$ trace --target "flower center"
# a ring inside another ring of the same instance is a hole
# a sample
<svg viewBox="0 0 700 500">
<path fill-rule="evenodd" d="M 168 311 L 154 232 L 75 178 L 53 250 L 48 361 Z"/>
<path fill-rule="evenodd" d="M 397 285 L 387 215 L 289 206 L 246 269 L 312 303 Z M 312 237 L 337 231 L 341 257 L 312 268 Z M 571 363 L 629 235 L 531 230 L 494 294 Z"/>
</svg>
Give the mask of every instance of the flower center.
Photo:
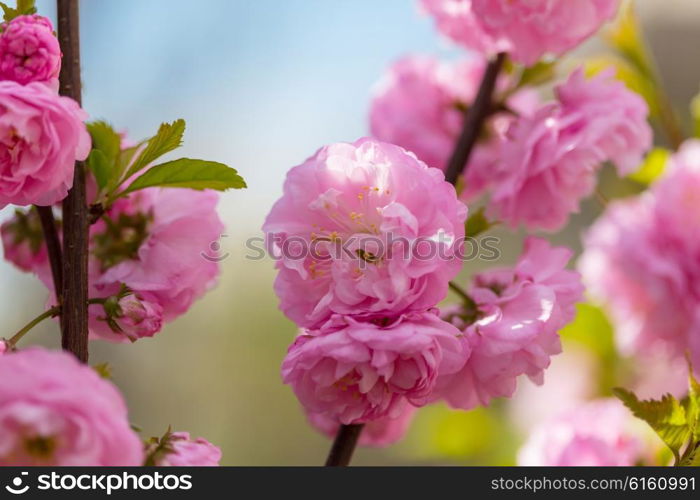
<svg viewBox="0 0 700 500">
<path fill-rule="evenodd" d="M 125 261 L 138 259 L 138 251 L 149 236 L 148 229 L 153 216 L 149 214 L 138 213 L 133 215 L 125 214 L 120 214 L 116 220 L 105 216 L 106 230 L 93 236 L 94 254 L 101 263 L 104 271 Z"/>
<path fill-rule="evenodd" d="M 28 456 L 42 462 L 49 462 L 52 458 L 57 448 L 57 442 L 53 437 L 41 436 L 26 437 L 23 442 L 23 446 L 24 450 Z"/>
</svg>

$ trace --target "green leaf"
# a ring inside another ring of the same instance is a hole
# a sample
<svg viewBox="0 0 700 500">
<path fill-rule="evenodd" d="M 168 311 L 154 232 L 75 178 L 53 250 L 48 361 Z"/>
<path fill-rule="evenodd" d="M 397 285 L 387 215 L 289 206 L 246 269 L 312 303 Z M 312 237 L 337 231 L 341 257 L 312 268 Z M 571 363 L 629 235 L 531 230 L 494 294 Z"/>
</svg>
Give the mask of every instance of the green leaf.
<svg viewBox="0 0 700 500">
<path fill-rule="evenodd" d="M 654 71 L 652 62 L 642 35 L 642 31 L 631 1 L 627 1 L 620 11 L 618 18 L 611 29 L 605 34 L 604 38 L 609 45 L 614 49 L 633 67 L 641 74 L 651 79 L 654 79 Z"/>
<path fill-rule="evenodd" d="M 93 149 L 99 149 L 110 159 L 116 158 L 120 151 L 121 137 L 110 124 L 104 121 L 95 121 L 87 124 L 87 128 L 91 136 Z"/>
<path fill-rule="evenodd" d="M 468 238 L 474 238 L 497 224 L 497 222 L 489 221 L 484 214 L 485 210 L 482 206 L 474 213 L 469 216 L 466 222 L 465 231 L 465 236 Z"/>
<path fill-rule="evenodd" d="M 691 112 L 693 120 L 694 130 L 694 137 L 700 138 L 700 93 L 693 98 L 691 102 Z"/>
<path fill-rule="evenodd" d="M 94 176 L 100 190 L 103 190 L 107 185 L 109 183 L 113 165 L 102 150 L 97 149 L 93 149 L 90 154 L 87 160 L 87 164 Z"/>
<path fill-rule="evenodd" d="M 29 15 L 34 14 L 38 11 L 35 6 L 35 0 L 17 0 L 17 7 L 15 8 L 10 7 L 6 4 L 4 2 L 0 2 L 0 8 L 2 8 L 4 15 L 4 20 L 8 22 L 19 16 L 24 15 Z"/>
<path fill-rule="evenodd" d="M 135 191 L 151 187 L 186 188 L 199 190 L 210 189 L 222 191 L 229 189 L 239 189 L 247 187 L 245 181 L 238 174 L 236 170 L 220 163 L 201 160 L 183 158 L 152 167 L 134 181 L 131 185 L 117 196 L 123 196 Z"/>
<path fill-rule="evenodd" d="M 686 408 L 675 398 L 669 394 L 665 395 L 661 400 L 648 400 L 640 401 L 634 393 L 617 387 L 613 392 L 633 413 L 637 417 L 648 423 L 670 449 L 673 453 L 677 463 L 681 462 L 680 450 L 688 441 L 692 434 Z"/>
<path fill-rule="evenodd" d="M 176 149 L 181 146 L 186 125 L 184 120 L 180 119 L 171 124 L 167 123 L 161 124 L 157 134 L 147 141 L 146 145 L 129 168 L 125 178 L 129 178 L 162 156 Z"/>
<path fill-rule="evenodd" d="M 639 170 L 629 175 L 628 178 L 645 185 L 650 185 L 664 172 L 668 161 L 671 155 L 669 150 L 662 148 L 654 148 L 649 153 L 642 164 Z"/>
<path fill-rule="evenodd" d="M 533 86 L 538 86 L 553 80 L 556 74 L 556 62 L 539 62 L 533 66 L 524 69 L 521 75 L 518 87 Z"/>
<path fill-rule="evenodd" d="M 92 366 L 93 370 L 103 379 L 112 380 L 112 369 L 108 362 L 100 363 Z"/>
</svg>

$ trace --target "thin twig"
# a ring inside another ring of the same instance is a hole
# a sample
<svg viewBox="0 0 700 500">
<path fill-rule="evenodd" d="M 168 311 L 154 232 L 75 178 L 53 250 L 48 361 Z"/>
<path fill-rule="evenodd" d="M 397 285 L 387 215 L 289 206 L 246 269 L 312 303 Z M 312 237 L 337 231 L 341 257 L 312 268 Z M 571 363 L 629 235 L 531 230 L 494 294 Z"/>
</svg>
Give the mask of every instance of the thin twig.
<svg viewBox="0 0 700 500">
<path fill-rule="evenodd" d="M 56 223 L 53 212 L 52 207 L 46 207 L 36 206 L 40 220 L 51 268 L 57 304 L 61 304 L 63 282 L 62 277 L 63 270 L 62 255 L 62 251 Z"/>
<path fill-rule="evenodd" d="M 7 343 L 10 348 L 14 348 L 17 343 L 27 333 L 40 323 L 46 319 L 60 315 L 60 306 L 55 306 L 38 316 L 17 332 L 12 338 L 7 341 Z"/>
<path fill-rule="evenodd" d="M 352 424 L 350 425 L 342 425 L 339 429 L 329 454 L 325 465 L 329 467 L 341 467 L 348 466 L 351 460 L 364 425 L 362 424 Z"/>
<path fill-rule="evenodd" d="M 500 53 L 488 64 L 477 95 L 473 105 L 469 108 L 465 116 L 463 128 L 447 167 L 445 177 L 447 181 L 454 185 L 468 163 L 471 153 L 482 130 L 484 122 L 489 115 L 492 108 L 492 100 L 498 76 L 506 59 L 506 54 Z"/>
<path fill-rule="evenodd" d="M 85 165 L 81 162 L 76 163 L 73 187 L 63 203 L 64 250 L 63 267 L 63 282 L 62 347 L 84 362 L 88 361 L 88 260 L 88 211 L 85 178 Z M 60 76 L 60 91 L 62 95 L 70 97 L 81 104 L 79 17 L 78 0 L 57 0 L 58 35 L 61 48 L 64 56 Z"/>
</svg>

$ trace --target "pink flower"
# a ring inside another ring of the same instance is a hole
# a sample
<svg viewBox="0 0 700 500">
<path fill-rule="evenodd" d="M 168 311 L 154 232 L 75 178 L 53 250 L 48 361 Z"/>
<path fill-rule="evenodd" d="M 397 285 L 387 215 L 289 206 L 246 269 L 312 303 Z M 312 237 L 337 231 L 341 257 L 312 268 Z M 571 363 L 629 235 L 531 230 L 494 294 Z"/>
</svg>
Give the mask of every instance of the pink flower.
<svg viewBox="0 0 700 500">
<path fill-rule="evenodd" d="M 595 33 L 605 22 L 613 18 L 618 8 L 619 0 L 471 0 L 472 16 L 476 19 L 479 30 L 479 40 L 485 36 L 489 37 L 495 50 L 508 53 L 513 60 L 528 66 L 532 65 L 545 55 L 554 55 L 559 56 L 580 44 Z M 468 39 L 461 40 L 458 34 L 451 37 L 465 43 L 468 47 L 483 51 L 482 47 L 467 43 Z M 460 28 L 453 28 L 460 33 L 473 28 L 464 23 Z M 444 0 L 443 3 L 455 3 L 454 0 Z"/>
<path fill-rule="evenodd" d="M 52 25 L 49 19 L 36 15 L 23 15 L 16 18 L 2 26 L 3 31 L 0 35 L 0 80 L 11 80 L 24 85 L 33 82 L 44 83 L 56 92 L 58 88 L 58 78 L 60 71 L 62 53 Z"/>
<path fill-rule="evenodd" d="M 421 311 L 431 307 L 445 297 L 449 280 L 459 272 L 462 263 L 455 253 L 464 235 L 465 205 L 458 200 L 453 186 L 445 182 L 442 172 L 430 168 L 400 147 L 365 138 L 353 143 L 339 143 L 323 148 L 308 160 L 288 173 L 283 196 L 274 206 L 263 227 L 279 270 L 275 286 L 284 313 L 302 327 L 317 328 L 335 314 L 367 314 L 393 316 L 409 311 Z"/>
<path fill-rule="evenodd" d="M 627 175 L 638 169 L 646 152 L 652 147 L 653 133 L 647 121 L 649 110 L 645 100 L 637 94 L 627 89 L 623 82 L 614 79 L 614 71 L 605 71 L 589 79 L 585 77 L 583 69 L 579 68 L 571 74 L 567 81 L 556 87 L 556 95 L 566 117 L 567 128 L 580 128 L 586 145 L 594 150 L 601 162 L 610 161 L 615 164 L 620 175 Z"/>
<path fill-rule="evenodd" d="M 132 294 L 119 301 L 119 309 L 123 312 L 119 322 L 121 328 L 125 331 L 134 332 L 139 337 L 152 336 L 161 330 L 162 326 L 162 308 L 159 304 L 150 302 L 145 300 L 141 300 Z"/>
<path fill-rule="evenodd" d="M 205 466 L 218 466 L 221 459 L 222 453 L 220 449 L 203 438 L 191 439 L 189 433 L 185 432 L 176 432 L 169 435 L 167 448 L 166 452 L 158 455 L 155 462 L 156 466 L 194 467 Z"/>
<path fill-rule="evenodd" d="M 534 383 L 543 384 L 544 370 L 550 365 L 550 358 L 561 351 L 558 331 L 574 318 L 575 313 L 574 304 L 582 299 L 583 288 L 578 273 L 564 269 L 573 254 L 571 250 L 561 247 L 551 247 L 546 241 L 531 237 L 526 241 L 524 253 L 513 269 L 492 270 L 476 275 L 470 293 L 475 303 L 469 307 L 448 309 L 442 316 L 464 331 L 463 342 L 472 355 L 459 373 L 442 379 L 436 395 L 444 398 L 453 407 L 468 409 L 489 404 L 492 398 L 513 396 L 519 375 L 527 375 Z"/>
<path fill-rule="evenodd" d="M 605 213 L 591 228 L 585 238 L 585 250 L 579 264 L 591 294 L 605 302 L 613 321 L 619 345 L 626 354 L 651 355 L 661 350 L 680 358 L 689 350 L 695 367 L 700 366 L 700 256 L 700 243 L 696 236 L 700 230 L 700 141 L 687 141 L 670 162 L 664 175 L 649 191 L 635 198 L 627 199 L 610 204 Z"/>
<path fill-rule="evenodd" d="M 401 440 L 405 435 L 412 421 L 417 408 L 411 405 L 406 405 L 404 409 L 397 418 L 386 417 L 367 423 L 363 428 L 359 441 L 359 446 L 376 447 L 387 447 Z M 339 428 L 340 424 L 337 420 L 325 414 L 319 413 L 310 413 L 307 416 L 310 423 L 320 432 L 331 438 L 335 436 Z"/>
<path fill-rule="evenodd" d="M 218 258 L 211 256 L 211 245 L 219 240 L 223 231 L 223 224 L 216 210 L 219 194 L 209 191 L 150 188 L 132 194 L 127 198 L 118 200 L 100 221 L 91 227 L 89 271 L 90 298 L 107 298 L 117 296 L 124 285 L 133 293 L 121 302 L 124 315 L 116 318 L 116 325 L 110 321 L 103 305 L 95 303 L 89 307 L 91 337 L 118 342 L 125 342 L 154 334 L 160 331 L 163 324 L 174 320 L 189 310 L 194 302 L 215 286 L 220 268 Z M 50 268 L 46 265 L 38 271 L 39 277 L 49 289 L 53 288 Z"/>
<path fill-rule="evenodd" d="M 460 331 L 430 312 L 421 314 L 416 313 L 393 320 L 379 319 L 373 322 L 360 322 L 348 317 L 335 317 L 320 331 L 307 331 L 301 334 L 290 348 L 282 366 L 282 374 L 285 383 L 290 385 L 308 413 L 323 413 L 327 417 L 344 424 L 369 422 L 387 417 L 395 419 L 405 412 L 407 405 L 421 406 L 427 403 L 439 378 L 458 371 L 468 357 L 468 352 L 463 351 L 459 341 Z"/>
<path fill-rule="evenodd" d="M 643 432 L 638 428 L 630 412 L 618 400 L 610 399 L 590 402 L 546 421 L 536 428 L 518 454 L 518 464 L 522 466 L 632 466 L 648 460 L 651 454 Z"/>
<path fill-rule="evenodd" d="M 573 73 L 567 82 L 557 88 L 560 103 L 547 105 L 531 116 L 524 116 L 512 124 L 502 145 L 501 159 L 493 173 L 493 189 L 489 211 L 491 217 L 505 221 L 513 227 L 523 224 L 530 229 L 558 230 L 565 225 L 570 214 L 578 212 L 580 201 L 591 194 L 595 187 L 597 171 L 607 159 L 616 162 L 619 173 L 625 175 L 639 165 L 644 154 L 651 146 L 651 131 L 646 119 L 648 111 L 645 103 L 640 97 L 625 89 L 623 85 L 603 74 L 586 81 L 581 71 Z"/>
<path fill-rule="evenodd" d="M 18 210 L 12 218 L 0 226 L 0 231 L 5 259 L 24 272 L 32 272 L 43 266 L 48 266 L 48 253 L 44 244 L 42 228 L 36 211 L 23 212 Z"/>
<path fill-rule="evenodd" d="M 8 204 L 23 205 L 35 204 L 45 206 L 51 205 L 63 199 L 72 185 L 75 160 L 85 160 L 91 147 L 90 137 L 83 122 L 87 116 L 73 100 L 58 96 L 41 84 L 33 83 L 24 86 L 15 82 L 5 81 L 0 83 L 0 208 Z"/>
<path fill-rule="evenodd" d="M 396 144 L 414 153 L 429 166 L 445 170 L 463 126 L 465 110 L 471 105 L 476 95 L 484 70 L 484 61 L 479 58 L 472 58 L 453 63 L 441 62 L 434 58 L 421 56 L 409 56 L 401 59 L 392 66 L 384 77 L 373 100 L 370 113 L 371 131 L 373 136 L 380 140 Z M 499 113 L 494 115 L 488 123 L 488 137 L 481 140 L 473 154 L 465 179 L 466 197 L 470 198 L 484 190 L 499 153 L 500 138 L 514 118 L 511 114 Z M 540 102 L 535 93 L 529 90 L 520 90 L 508 99 L 508 107 L 521 114 L 530 114 Z"/>
<path fill-rule="evenodd" d="M 497 45 L 497 41 L 484 31 L 479 20 L 474 14 L 472 5 L 474 0 L 420 0 L 420 5 L 425 12 L 433 17 L 440 33 L 459 45 L 487 55 L 492 55 L 506 49 Z"/>
<path fill-rule="evenodd" d="M 0 341 L 0 355 L 3 355 L 7 353 L 10 351 L 10 347 L 7 341 L 3 339 L 1 340 Z"/>
<path fill-rule="evenodd" d="M 13 382 L 0 384 L 0 466 L 136 466 L 143 464 L 143 448 L 139 437 L 131 430 L 124 401 L 113 385 L 100 377 L 89 367 L 81 364 L 69 354 L 32 348 L 0 356 L 0 379 Z"/>
</svg>

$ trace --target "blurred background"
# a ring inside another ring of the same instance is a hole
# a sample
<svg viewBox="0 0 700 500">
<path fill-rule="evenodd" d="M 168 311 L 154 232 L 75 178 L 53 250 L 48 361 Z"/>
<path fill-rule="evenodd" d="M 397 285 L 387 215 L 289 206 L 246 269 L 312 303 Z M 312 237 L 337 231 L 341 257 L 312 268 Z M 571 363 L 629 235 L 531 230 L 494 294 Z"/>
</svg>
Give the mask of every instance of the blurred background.
<svg viewBox="0 0 700 500">
<path fill-rule="evenodd" d="M 280 196 L 285 172 L 326 143 L 353 140 L 368 133 L 367 116 L 372 87 L 389 64 L 404 53 L 417 52 L 454 57 L 457 52 L 440 39 L 430 20 L 422 16 L 413 0 L 204 0 L 84 0 L 81 5 L 84 106 L 93 119 L 106 119 L 136 140 L 153 134 L 161 122 L 185 117 L 188 127 L 182 156 L 205 157 L 235 166 L 247 181 L 249 189 L 224 194 L 219 208 L 228 228 L 221 243 L 222 271 L 219 285 L 182 318 L 155 337 L 131 345 L 91 344 L 91 363 L 109 362 L 129 405 L 133 423 L 142 428 L 144 437 L 162 434 L 168 426 L 206 438 L 222 448 L 224 465 L 321 465 L 331 443 L 308 426 L 290 389 L 282 385 L 278 369 L 296 329 L 278 310 L 272 287 L 274 272 L 271 260 L 247 261 L 245 240 L 261 236 L 260 226 L 274 201 Z M 606 375 L 606 360 L 614 355 L 610 330 L 604 317 L 590 311 L 565 331 L 565 353 L 557 358 L 542 389 L 524 381 L 512 402 L 499 402 L 490 409 L 456 413 L 438 405 L 421 410 L 405 441 L 385 450 L 359 450 L 356 464 L 511 464 L 529 426 L 579 394 L 595 394 Z M 695 0 L 637 0 L 638 12 L 670 93 L 679 108 L 686 109 L 700 82 L 696 48 L 700 43 L 700 3 Z M 7 337 L 41 311 L 47 294 L 38 281 L 0 262 L 0 314 Z M 600 206 L 590 199 L 566 231 L 549 239 L 580 249 L 580 233 L 600 212 Z M 520 251 L 522 236 L 496 230 L 491 233 L 503 239 L 501 265 L 511 264 Z M 634 191 L 635 186 L 620 181 L 605 173 L 601 191 L 612 197 Z M 58 347 L 58 327 L 45 323 L 27 339 Z M 594 39 L 573 56 L 572 61 L 604 49 Z M 37 0 L 39 12 L 54 19 L 54 1 Z M 464 270 L 466 276 L 479 266 L 470 262 Z"/>
</svg>

